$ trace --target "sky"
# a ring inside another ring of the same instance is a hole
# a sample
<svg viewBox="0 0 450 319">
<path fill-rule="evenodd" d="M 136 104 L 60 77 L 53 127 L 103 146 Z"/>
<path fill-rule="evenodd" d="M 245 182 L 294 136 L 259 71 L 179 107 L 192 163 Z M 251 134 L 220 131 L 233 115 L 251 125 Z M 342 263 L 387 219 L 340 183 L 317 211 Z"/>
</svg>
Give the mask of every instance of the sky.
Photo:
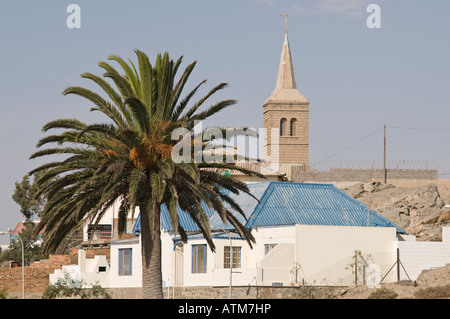
<svg viewBox="0 0 450 319">
<path fill-rule="evenodd" d="M 41 129 L 45 123 L 60 118 L 76 118 L 91 123 L 105 120 L 100 114 L 89 111 L 91 105 L 78 96 L 62 96 L 61 92 L 68 86 L 78 85 L 101 91 L 79 75 L 85 72 L 101 75 L 103 70 L 96 64 L 113 54 L 135 61 L 134 49 L 145 51 L 153 62 L 158 53 L 168 52 L 173 59 L 183 56 L 183 66 L 198 61 L 185 92 L 207 78 L 206 84 L 199 96 L 223 81 L 229 86 L 217 94 L 209 103 L 230 98 L 240 101 L 213 117 L 205 126 L 252 127 L 258 129 L 262 127 L 262 105 L 274 89 L 285 29 L 285 21 L 281 14 L 288 12 L 287 27 L 297 87 L 310 101 L 310 164 L 320 169 L 338 165 L 356 168 L 383 161 L 383 126 L 386 125 L 387 157 L 389 163 L 404 168 L 438 168 L 439 178 L 450 178 L 450 106 L 448 94 L 450 90 L 450 18 L 450 2 L 446 0 L 421 1 L 415 0 L 238 0 L 221 1 L 205 0 L 144 0 L 94 0 L 48 1 L 0 0 L 0 176 L 0 231 L 14 228 L 23 218 L 19 207 L 12 199 L 14 184 L 35 167 L 52 159 L 29 160 L 39 139 L 45 136 Z M 372 19 L 373 11 L 366 11 L 370 4 L 378 4 L 380 28 L 369 28 L 367 21 Z M 77 4 L 80 9 L 80 28 L 69 28 L 73 11 L 67 9 L 70 4 Z M 0 244 L 8 243 L 7 236 L 0 236 Z"/>
</svg>

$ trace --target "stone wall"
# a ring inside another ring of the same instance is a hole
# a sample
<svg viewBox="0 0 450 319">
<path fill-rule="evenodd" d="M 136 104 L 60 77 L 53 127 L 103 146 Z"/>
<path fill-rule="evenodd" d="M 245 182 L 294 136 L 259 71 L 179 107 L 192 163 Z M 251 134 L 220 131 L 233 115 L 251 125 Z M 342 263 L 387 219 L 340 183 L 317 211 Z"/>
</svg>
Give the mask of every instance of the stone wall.
<svg viewBox="0 0 450 319">
<path fill-rule="evenodd" d="M 299 287 L 264 287 L 249 286 L 245 287 L 233 287 L 231 297 L 233 299 L 290 299 L 300 292 Z M 228 299 L 229 293 L 229 287 L 209 287 L 199 286 L 197 287 L 183 287 L 179 289 L 175 295 L 176 298 L 189 299 Z M 171 299 L 174 296 L 170 296 Z"/>
<path fill-rule="evenodd" d="M 294 299 L 298 298 L 309 299 L 327 299 L 336 294 L 342 287 L 311 287 L 307 286 L 295 287 L 261 287 L 253 286 L 237 287 L 233 286 L 231 297 L 233 299 Z M 228 299 L 229 291 L 229 287 L 213 287 L 198 286 L 194 287 L 182 287 L 178 288 L 174 291 L 172 287 L 163 287 L 164 299 Z M 138 299 L 142 298 L 142 293 L 141 288 L 111 288 L 107 290 L 113 299 Z"/>
<path fill-rule="evenodd" d="M 295 173 L 294 178 L 294 182 L 325 182 L 329 183 L 338 182 L 357 182 L 380 181 L 384 181 L 384 169 L 347 169 L 333 168 L 328 171 L 300 171 Z M 403 179 L 428 179 L 426 180 L 437 179 L 438 171 L 433 169 L 387 169 L 387 181 L 392 184 L 392 180 Z"/>
</svg>

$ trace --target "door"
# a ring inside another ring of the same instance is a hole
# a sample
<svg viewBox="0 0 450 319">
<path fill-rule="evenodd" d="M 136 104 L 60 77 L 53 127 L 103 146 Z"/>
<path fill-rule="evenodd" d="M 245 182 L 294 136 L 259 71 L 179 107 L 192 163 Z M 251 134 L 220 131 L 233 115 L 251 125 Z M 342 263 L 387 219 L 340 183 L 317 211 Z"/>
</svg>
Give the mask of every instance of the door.
<svg viewBox="0 0 450 319">
<path fill-rule="evenodd" d="M 183 263 L 184 257 L 184 248 L 183 244 L 180 243 L 176 245 L 175 250 L 174 259 L 175 257 L 174 264 L 174 285 L 175 287 L 179 287 L 183 286 L 183 276 L 184 268 L 183 270 L 184 261 Z"/>
</svg>

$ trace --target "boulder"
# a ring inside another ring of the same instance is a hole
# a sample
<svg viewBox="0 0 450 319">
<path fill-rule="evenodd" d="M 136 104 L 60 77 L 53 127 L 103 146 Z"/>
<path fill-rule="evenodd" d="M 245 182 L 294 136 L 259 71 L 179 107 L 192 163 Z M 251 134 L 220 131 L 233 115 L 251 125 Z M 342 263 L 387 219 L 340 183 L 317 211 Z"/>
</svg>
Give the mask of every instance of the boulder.
<svg viewBox="0 0 450 319">
<path fill-rule="evenodd" d="M 407 187 L 398 188 L 389 184 L 384 184 L 377 182 L 370 182 L 372 183 L 356 184 L 344 190 L 351 196 L 360 201 L 405 230 L 407 233 L 420 236 L 422 231 L 429 229 L 429 227 L 424 227 L 427 222 L 432 221 L 437 223 L 443 212 L 444 203 L 435 184 L 430 184 L 422 187 L 406 188 Z M 439 222 L 450 222 L 450 216 L 444 215 Z"/>
</svg>

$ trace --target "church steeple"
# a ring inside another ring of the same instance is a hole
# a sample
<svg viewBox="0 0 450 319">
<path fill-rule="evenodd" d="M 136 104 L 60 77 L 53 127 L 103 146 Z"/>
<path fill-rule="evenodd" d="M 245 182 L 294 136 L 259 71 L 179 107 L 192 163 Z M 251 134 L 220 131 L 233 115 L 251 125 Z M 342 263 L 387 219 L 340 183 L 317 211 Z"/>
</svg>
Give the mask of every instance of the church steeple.
<svg viewBox="0 0 450 319">
<path fill-rule="evenodd" d="M 286 26 L 284 40 L 281 53 L 277 76 L 276 86 L 274 90 L 264 104 L 264 105 L 270 102 L 289 101 L 294 101 L 302 103 L 309 103 L 308 99 L 304 96 L 298 91 L 294 73 L 290 47 L 288 39 L 287 30 Z M 287 18 L 287 15 L 282 15 Z"/>
<path fill-rule="evenodd" d="M 263 105 L 264 126 L 267 130 L 267 138 L 264 145 L 267 159 L 273 162 L 273 156 L 277 156 L 279 165 L 308 165 L 309 159 L 309 101 L 297 88 L 297 84 L 295 79 L 291 53 L 287 32 L 287 19 L 288 15 L 284 13 L 285 21 L 285 33 L 278 70 L 276 84 L 275 88 Z M 274 128 L 279 134 L 278 142 L 272 140 L 272 131 Z M 272 146 L 275 146 L 276 154 L 272 154 Z"/>
<path fill-rule="evenodd" d="M 276 86 L 275 90 L 284 89 L 282 88 L 289 89 L 297 89 L 296 85 L 293 67 L 288 38 L 287 33 L 285 33 L 285 36 L 281 54 L 279 66 Z"/>
</svg>

